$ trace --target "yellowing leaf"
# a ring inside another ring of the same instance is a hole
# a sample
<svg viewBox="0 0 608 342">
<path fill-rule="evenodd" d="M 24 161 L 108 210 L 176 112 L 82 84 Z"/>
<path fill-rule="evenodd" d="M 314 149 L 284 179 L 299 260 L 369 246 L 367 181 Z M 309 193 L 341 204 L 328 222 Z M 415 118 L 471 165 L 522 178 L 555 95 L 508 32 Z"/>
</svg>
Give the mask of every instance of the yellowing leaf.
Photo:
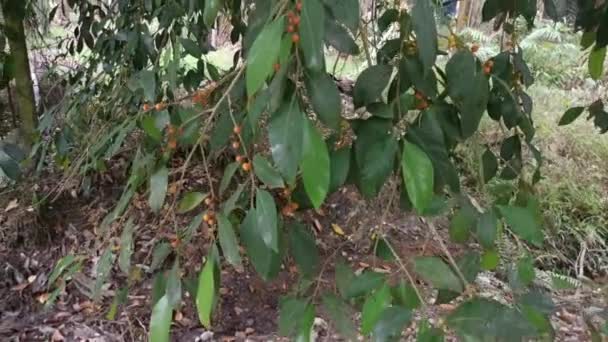
<svg viewBox="0 0 608 342">
<path fill-rule="evenodd" d="M 340 236 L 344 236 L 345 234 L 345 233 L 341 227 L 338 224 L 332 223 L 331 226 L 335 234 L 339 235 Z"/>
</svg>

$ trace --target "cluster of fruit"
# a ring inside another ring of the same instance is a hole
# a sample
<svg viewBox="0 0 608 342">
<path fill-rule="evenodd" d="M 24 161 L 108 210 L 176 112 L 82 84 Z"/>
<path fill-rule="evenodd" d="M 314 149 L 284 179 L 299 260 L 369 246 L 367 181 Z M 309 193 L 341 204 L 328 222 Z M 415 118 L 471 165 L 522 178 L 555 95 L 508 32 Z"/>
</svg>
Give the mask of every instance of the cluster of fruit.
<svg viewBox="0 0 608 342">
<path fill-rule="evenodd" d="M 203 220 L 208 224 L 206 225 L 212 226 L 215 224 L 216 220 L 215 211 L 214 213 L 215 206 L 215 202 L 212 197 L 207 197 L 204 201 L 204 202 L 208 209 L 206 213 L 203 216 Z"/>
<path fill-rule="evenodd" d="M 291 39 L 292 37 L 292 42 L 297 44 L 300 40 L 300 37 L 298 33 L 300 21 L 300 16 L 292 11 L 287 12 L 288 24 L 285 31 L 292 34 Z M 302 1 L 297 1 L 295 8 L 298 13 L 300 13 L 302 9 Z"/>
<path fill-rule="evenodd" d="M 143 106 L 143 110 L 146 111 L 146 112 L 151 110 L 154 109 L 157 111 L 161 111 L 167 108 L 167 104 L 164 102 L 159 102 L 154 105 L 148 104 L 150 103 L 145 103 Z"/>
<path fill-rule="evenodd" d="M 218 83 L 214 82 L 210 82 L 208 85 L 201 89 L 197 90 L 194 94 L 192 98 L 193 102 L 199 104 L 204 107 L 204 106 L 208 105 L 211 95 L 216 88 Z"/>
<path fill-rule="evenodd" d="M 242 129 L 238 124 L 233 127 L 233 134 L 231 140 L 231 147 L 235 150 L 236 154 L 235 161 L 241 164 L 241 168 L 246 172 L 251 171 L 252 167 L 251 163 L 248 161 L 247 157 L 239 153 L 239 150 L 241 146 L 240 141 L 240 136 Z"/>
<path fill-rule="evenodd" d="M 180 135 L 183 134 L 183 128 L 181 127 L 177 128 L 170 124 L 168 125 L 167 126 L 167 148 L 170 150 L 175 150 L 177 147 L 177 140 Z"/>
</svg>

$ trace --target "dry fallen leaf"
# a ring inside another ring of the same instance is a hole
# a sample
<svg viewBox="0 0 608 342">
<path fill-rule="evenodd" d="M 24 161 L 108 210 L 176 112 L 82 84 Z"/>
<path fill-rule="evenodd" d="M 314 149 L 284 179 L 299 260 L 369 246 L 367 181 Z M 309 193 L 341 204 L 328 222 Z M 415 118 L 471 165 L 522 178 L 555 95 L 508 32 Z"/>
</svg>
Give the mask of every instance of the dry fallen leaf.
<svg viewBox="0 0 608 342">
<path fill-rule="evenodd" d="M 30 283 L 25 282 L 20 284 L 19 284 L 12 287 L 11 290 L 12 291 L 21 291 L 27 287 Z"/>
<path fill-rule="evenodd" d="M 338 225 L 334 223 L 332 223 L 331 226 L 333 230 L 336 234 L 340 236 L 344 236 L 345 234 L 345 233 L 342 228 Z"/>
<path fill-rule="evenodd" d="M 13 199 L 13 200 L 9 202 L 9 203 L 5 209 L 5 212 L 9 212 L 11 210 L 15 209 L 19 206 L 18 199 Z"/>
<path fill-rule="evenodd" d="M 51 294 L 48 293 L 43 293 L 36 297 L 37 301 L 42 304 L 46 303 Z"/>
</svg>

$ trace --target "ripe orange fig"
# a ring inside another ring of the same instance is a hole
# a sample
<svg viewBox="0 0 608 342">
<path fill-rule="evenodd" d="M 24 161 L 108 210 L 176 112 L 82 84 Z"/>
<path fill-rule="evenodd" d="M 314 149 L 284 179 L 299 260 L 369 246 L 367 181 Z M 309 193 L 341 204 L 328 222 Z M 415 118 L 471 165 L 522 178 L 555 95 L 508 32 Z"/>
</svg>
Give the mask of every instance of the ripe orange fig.
<svg viewBox="0 0 608 342">
<path fill-rule="evenodd" d="M 215 222 L 215 220 L 213 219 L 208 219 L 210 220 L 206 221 L 209 226 L 213 226 Z"/>
<path fill-rule="evenodd" d="M 237 125 L 233 127 L 233 133 L 238 135 L 239 134 L 240 134 L 242 130 L 240 126 L 238 125 Z"/>
<path fill-rule="evenodd" d="M 287 26 L 287 31 L 288 33 L 292 33 L 295 32 L 295 28 L 293 24 L 292 26 L 291 24 Z M 290 20 L 291 22 L 291 19 Z"/>
<path fill-rule="evenodd" d="M 146 103 L 144 104 L 143 105 L 143 109 L 144 111 L 148 111 L 152 108 L 150 104 Z"/>
<path fill-rule="evenodd" d="M 295 33 L 292 36 L 292 42 L 296 44 L 299 43 L 300 39 L 300 38 L 299 34 Z"/>
<path fill-rule="evenodd" d="M 161 102 L 162 103 L 158 103 L 155 105 L 155 109 L 158 111 L 161 111 L 165 109 L 165 104 Z"/>
<path fill-rule="evenodd" d="M 298 26 L 300 23 L 300 17 L 298 16 L 296 16 L 291 19 L 291 23 L 296 26 Z"/>
<path fill-rule="evenodd" d="M 211 220 L 211 216 L 207 213 L 205 213 L 203 217 L 203 219 L 205 222 L 209 222 L 207 221 Z"/>
<path fill-rule="evenodd" d="M 248 162 L 247 162 L 242 165 L 242 169 L 247 172 L 251 170 L 251 164 Z"/>
</svg>

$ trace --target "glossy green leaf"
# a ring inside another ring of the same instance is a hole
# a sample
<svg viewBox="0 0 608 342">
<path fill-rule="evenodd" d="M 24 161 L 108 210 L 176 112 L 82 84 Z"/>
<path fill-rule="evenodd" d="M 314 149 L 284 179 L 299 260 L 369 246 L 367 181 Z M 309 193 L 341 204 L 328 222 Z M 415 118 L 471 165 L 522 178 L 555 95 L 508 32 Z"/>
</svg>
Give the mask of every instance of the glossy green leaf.
<svg viewBox="0 0 608 342">
<path fill-rule="evenodd" d="M 427 320 L 424 320 L 419 326 L 417 336 L 417 342 L 444 342 L 444 335 L 443 331 L 437 328 L 431 326 Z"/>
<path fill-rule="evenodd" d="M 166 296 L 170 306 L 177 309 L 181 303 L 182 295 L 182 287 L 180 271 L 179 263 L 176 259 L 172 268 L 168 274 L 166 289 Z"/>
<path fill-rule="evenodd" d="M 180 41 L 181 45 L 183 46 L 185 51 L 192 56 L 196 58 L 200 58 L 203 52 L 202 51 L 197 42 L 193 40 L 185 38 L 181 38 Z"/>
<path fill-rule="evenodd" d="M 589 74 L 594 80 L 598 80 L 602 77 L 603 73 L 604 61 L 606 57 L 606 47 L 597 49 L 597 48 L 592 50 L 589 56 L 588 66 Z"/>
<path fill-rule="evenodd" d="M 481 158 L 481 173 L 484 183 L 486 183 L 490 180 L 496 175 L 498 168 L 498 161 L 496 157 L 492 151 L 487 147 Z"/>
<path fill-rule="evenodd" d="M 313 125 L 311 121 L 307 119 L 304 128 L 303 154 L 301 164 L 302 176 L 305 190 L 314 207 L 319 208 L 323 203 L 329 189 L 330 181 L 330 161 L 327 146 L 322 136 Z"/>
<path fill-rule="evenodd" d="M 219 195 L 222 196 L 230 184 L 231 181 L 236 171 L 240 166 L 241 165 L 237 162 L 233 162 L 226 166 L 224 170 L 224 173 L 220 182 L 219 191 Z M 254 171 L 255 169 L 255 156 L 254 158 Z"/>
<path fill-rule="evenodd" d="M 314 276 L 318 269 L 319 263 L 319 254 L 314 237 L 308 228 L 300 223 L 294 223 L 289 225 L 289 240 L 291 253 L 299 269 L 304 276 L 310 277 Z"/>
<path fill-rule="evenodd" d="M 398 285 L 394 286 L 391 290 L 395 303 L 408 309 L 414 310 L 420 307 L 421 302 L 414 288 L 411 284 L 401 281 Z"/>
<path fill-rule="evenodd" d="M 402 158 L 401 162 L 402 174 L 410 200 L 419 214 L 424 213 L 431 202 L 433 197 L 434 181 L 434 171 L 432 163 L 426 153 L 417 146 L 405 140 L 404 142 Z"/>
<path fill-rule="evenodd" d="M 308 342 L 312 340 L 313 327 L 315 319 L 315 308 L 312 304 L 308 304 L 302 316 L 299 320 L 297 334 L 295 340 L 297 342 Z"/>
<path fill-rule="evenodd" d="M 289 184 L 294 184 L 297 171 L 302 155 L 303 147 L 303 137 L 304 117 L 295 99 L 283 103 L 276 113 L 273 114 L 268 125 L 268 134 L 272 155 L 276 166 Z"/>
<path fill-rule="evenodd" d="M 368 297 L 366 299 L 363 305 L 361 323 L 361 331 L 363 335 L 368 335 L 372 330 L 380 318 L 383 311 L 391 304 L 392 298 L 389 286 L 385 284 L 384 286 L 377 290 Z"/>
<path fill-rule="evenodd" d="M 257 189 L 256 194 L 256 212 L 257 216 L 256 220 L 257 228 L 261 238 L 267 246 L 276 252 L 278 252 L 278 226 L 276 205 L 274 199 L 270 193 L 264 190 Z"/>
<path fill-rule="evenodd" d="M 250 209 L 245 218 L 241 224 L 240 233 L 241 240 L 245 246 L 248 257 L 256 270 L 264 280 L 268 280 L 274 278 L 277 274 L 280 268 L 281 258 L 280 254 L 274 251 L 264 243 L 258 228 L 257 225 L 257 214 L 255 209 Z"/>
<path fill-rule="evenodd" d="M 239 267 L 242 265 L 240 253 L 236 235 L 232 224 L 228 218 L 222 213 L 217 215 L 218 228 L 219 242 L 224 256 L 227 261 L 234 266 Z"/>
<path fill-rule="evenodd" d="M 57 261 L 57 262 L 53 270 L 49 276 L 47 282 L 48 286 L 54 286 L 55 282 L 64 272 L 69 267 L 77 261 L 76 257 L 72 254 L 68 254 Z"/>
<path fill-rule="evenodd" d="M 183 198 L 179 201 L 178 206 L 178 213 L 185 213 L 190 211 L 194 209 L 201 204 L 203 200 L 208 196 L 199 192 L 190 192 L 185 194 Z"/>
<path fill-rule="evenodd" d="M 335 191 L 345 183 L 348 176 L 350 165 L 350 147 L 345 147 L 340 149 L 330 151 L 330 182 L 329 191 L 330 193 Z"/>
<path fill-rule="evenodd" d="M 128 276 L 129 274 L 131 263 L 131 256 L 133 252 L 133 234 L 135 227 L 132 216 L 130 217 L 125 224 L 122 231 L 120 239 L 120 251 L 118 259 L 118 265 L 120 269 L 124 274 Z"/>
<path fill-rule="evenodd" d="M 519 282 L 524 286 L 528 286 L 532 283 L 535 278 L 535 271 L 532 258 L 530 257 L 525 257 L 518 261 L 517 266 L 517 273 Z"/>
<path fill-rule="evenodd" d="M 412 17 L 413 29 L 416 34 L 416 38 L 420 59 L 424 67 L 425 73 L 435 64 L 438 46 L 437 43 L 437 32 L 433 5 L 431 1 L 416 1 L 416 2 L 412 10 Z"/>
<path fill-rule="evenodd" d="M 167 295 L 165 295 L 154 305 L 150 321 L 149 338 L 150 342 L 170 342 L 169 333 L 171 323 L 173 310 L 169 302 Z"/>
<path fill-rule="evenodd" d="M 506 222 L 517 235 L 526 241 L 529 242 L 538 247 L 542 247 L 544 237 L 538 222 L 537 219 L 529 208 L 513 206 L 497 206 Z"/>
<path fill-rule="evenodd" d="M 372 341 L 377 342 L 393 341 L 400 338 L 402 334 L 402 331 L 406 325 L 411 320 L 412 316 L 411 311 L 405 308 L 397 306 L 393 306 L 388 308 L 387 308 L 382 312 L 373 329 L 372 337 Z"/>
<path fill-rule="evenodd" d="M 364 70 L 357 78 L 353 92 L 353 101 L 356 109 L 357 108 L 376 102 L 381 101 L 383 92 L 387 87 L 394 69 L 388 65 L 374 65 Z"/>
<path fill-rule="evenodd" d="M 338 1 L 334 0 L 324 0 L 325 5 L 329 8 L 332 15 L 336 20 L 344 25 L 355 35 L 359 27 L 360 13 L 360 8 L 359 0 L 342 0 Z"/>
<path fill-rule="evenodd" d="M 169 243 L 165 242 L 161 242 L 156 245 L 153 251 L 152 256 L 152 260 L 149 271 L 152 272 L 159 268 L 169 255 L 171 252 L 171 247 Z"/>
<path fill-rule="evenodd" d="M 323 39 L 325 35 L 324 31 L 325 9 L 319 0 L 302 1 L 302 9 L 300 15 L 301 20 L 299 28 L 300 38 L 300 46 L 303 56 L 304 64 L 308 70 L 319 72 L 324 70 L 324 62 Z"/>
<path fill-rule="evenodd" d="M 203 21 L 205 25 L 209 28 L 213 27 L 216 18 L 221 6 L 222 0 L 205 0 L 204 3 L 205 4 L 203 14 Z"/>
<path fill-rule="evenodd" d="M 167 278 L 166 274 L 164 272 L 160 272 L 155 275 L 154 276 L 152 284 L 151 301 L 153 306 L 164 296 L 166 292 Z"/>
<path fill-rule="evenodd" d="M 477 222 L 476 232 L 479 243 L 485 248 L 492 248 L 494 245 L 498 234 L 499 224 L 498 216 L 494 210 L 490 208 L 480 215 L 479 219 Z"/>
<path fill-rule="evenodd" d="M 492 250 L 488 250 L 484 252 L 484 253 L 481 257 L 481 263 L 480 265 L 482 269 L 487 270 L 493 270 L 497 268 L 500 261 L 500 256 L 497 251 Z"/>
<path fill-rule="evenodd" d="M 363 296 L 368 294 L 372 291 L 380 286 L 385 283 L 385 276 L 382 274 L 370 271 L 365 271 L 357 276 L 351 278 L 345 289 L 344 297 L 349 298 L 353 298 Z"/>
<path fill-rule="evenodd" d="M 325 41 L 339 52 L 343 53 L 347 55 L 355 55 L 359 54 L 359 47 L 351 36 L 346 29 L 333 20 L 328 17 L 325 21 Z"/>
<path fill-rule="evenodd" d="M 310 73 L 305 76 L 305 85 L 315 112 L 323 123 L 336 131 L 339 127 L 341 111 L 341 96 L 335 83 L 326 72 L 322 72 L 320 73 Z"/>
<path fill-rule="evenodd" d="M 355 339 L 356 328 L 352 320 L 352 311 L 348 305 L 342 300 L 332 294 L 327 294 L 322 297 L 323 306 L 336 329 L 343 337 L 351 340 Z"/>
<path fill-rule="evenodd" d="M 437 257 L 418 257 L 414 259 L 414 269 L 422 278 L 430 283 L 436 288 L 449 290 L 457 292 L 462 292 L 464 288 L 462 283 L 458 277 L 454 272 L 444 261 Z"/>
<path fill-rule="evenodd" d="M 259 90 L 264 83 L 266 79 L 273 71 L 273 66 L 276 62 L 280 51 L 280 44 L 276 44 L 281 40 L 284 28 L 284 19 L 281 17 L 265 26 L 256 39 L 248 53 L 246 75 L 246 84 L 247 94 L 250 98 Z"/>
<path fill-rule="evenodd" d="M 308 308 L 308 302 L 302 299 L 291 297 L 280 298 L 279 309 L 279 321 L 278 323 L 279 333 L 284 336 L 292 335 L 295 333 L 299 323 Z"/>
<path fill-rule="evenodd" d="M 266 186 L 271 189 L 276 188 L 282 188 L 286 187 L 280 174 L 270 163 L 267 159 L 260 155 L 256 154 L 253 159 L 253 169 L 258 179 L 262 181 Z"/>
<path fill-rule="evenodd" d="M 560 126 L 567 125 L 571 123 L 575 120 L 584 112 L 585 108 L 586 107 L 572 107 L 567 110 L 561 118 L 558 124 Z"/>
<path fill-rule="evenodd" d="M 202 325 L 207 328 L 211 328 L 211 316 L 216 301 L 217 291 L 216 284 L 220 281 L 214 277 L 220 272 L 216 272 L 217 262 L 212 251 L 207 258 L 204 266 L 199 275 L 198 281 L 197 294 L 195 302 L 199 319 Z"/>
<path fill-rule="evenodd" d="M 471 217 L 466 211 L 461 209 L 456 214 L 452 219 L 450 223 L 449 232 L 450 237 L 452 241 L 459 243 L 465 243 L 468 239 L 472 228 L 475 223 L 474 218 Z"/>
<path fill-rule="evenodd" d="M 150 191 L 149 200 L 148 200 L 150 207 L 153 212 L 158 212 L 162 207 L 164 203 L 167 190 L 168 178 L 168 169 L 163 165 L 156 170 L 150 177 L 150 185 L 149 183 Z"/>
<path fill-rule="evenodd" d="M 489 86 L 488 77 L 484 74 L 479 62 L 469 49 L 465 49 L 458 52 L 449 60 L 446 66 L 447 86 L 450 97 L 461 112 L 461 126 L 463 138 L 470 137 L 477 129 L 488 104 L 489 96 Z"/>
<path fill-rule="evenodd" d="M 150 137 L 156 141 L 161 141 L 162 139 L 162 135 L 161 130 L 157 128 L 156 123 L 156 119 L 151 115 L 147 115 L 149 116 L 144 117 L 141 122 L 141 126 L 145 133 Z"/>
<path fill-rule="evenodd" d="M 393 170 L 395 158 L 398 147 L 397 141 L 392 135 L 392 122 L 386 119 L 372 118 L 361 122 L 356 122 L 353 127 L 357 138 L 354 144 L 355 159 L 358 178 L 358 182 L 357 186 L 363 195 L 368 198 L 376 196 Z"/>
</svg>

